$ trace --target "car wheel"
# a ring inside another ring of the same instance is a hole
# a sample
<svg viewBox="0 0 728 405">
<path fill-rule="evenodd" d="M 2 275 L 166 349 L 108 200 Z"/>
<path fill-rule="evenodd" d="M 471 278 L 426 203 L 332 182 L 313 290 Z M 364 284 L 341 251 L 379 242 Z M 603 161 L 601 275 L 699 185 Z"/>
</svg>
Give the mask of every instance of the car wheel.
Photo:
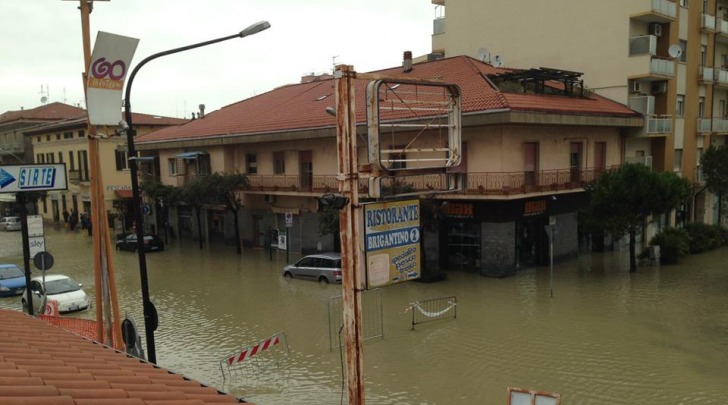
<svg viewBox="0 0 728 405">
<path fill-rule="evenodd" d="M 322 276 L 319 279 L 319 283 L 322 284 L 329 284 L 329 280 L 326 277 Z"/>
<path fill-rule="evenodd" d="M 284 274 L 284 278 L 291 279 L 293 278 L 293 276 L 291 272 L 285 272 Z"/>
</svg>

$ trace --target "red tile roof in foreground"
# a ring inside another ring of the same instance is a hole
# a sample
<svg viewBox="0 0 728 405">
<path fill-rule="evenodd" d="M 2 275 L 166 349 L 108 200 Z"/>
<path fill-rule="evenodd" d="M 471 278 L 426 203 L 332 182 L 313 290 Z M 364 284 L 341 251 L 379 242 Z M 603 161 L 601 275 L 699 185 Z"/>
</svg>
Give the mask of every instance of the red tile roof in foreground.
<svg viewBox="0 0 728 405">
<path fill-rule="evenodd" d="M 56 405 L 197 405 L 244 402 L 232 396 L 220 393 L 216 388 L 206 386 L 110 348 L 75 335 L 20 312 L 0 309 L 0 323 L 3 327 L 0 331 L 0 404 Z"/>
<path fill-rule="evenodd" d="M 210 138 L 231 135 L 259 134 L 311 129 L 335 126 L 335 119 L 325 112 L 326 107 L 335 107 L 335 92 L 333 79 L 313 82 L 284 86 L 263 94 L 232 104 L 182 126 L 158 130 L 138 137 L 137 143 L 202 138 Z M 421 79 L 440 79 L 445 83 L 458 84 L 462 94 L 462 114 L 500 110 L 616 117 L 639 117 L 637 113 L 623 105 L 593 94 L 586 97 L 505 93 L 493 88 L 484 75 L 508 72 L 513 70 L 498 68 L 466 56 L 457 56 L 413 65 L 412 71 L 404 73 L 401 67 L 383 70 L 374 73 Z M 355 80 L 356 94 L 357 122 L 362 123 L 366 121 L 365 100 L 367 80 Z"/>
</svg>

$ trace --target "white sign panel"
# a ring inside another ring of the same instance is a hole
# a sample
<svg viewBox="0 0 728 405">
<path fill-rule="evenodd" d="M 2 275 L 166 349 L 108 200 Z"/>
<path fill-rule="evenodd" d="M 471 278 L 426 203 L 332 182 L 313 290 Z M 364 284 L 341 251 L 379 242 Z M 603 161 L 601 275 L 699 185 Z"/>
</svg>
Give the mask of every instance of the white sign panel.
<svg viewBox="0 0 728 405">
<path fill-rule="evenodd" d="M 36 254 L 45 251 L 45 241 L 43 236 L 38 237 L 29 237 L 29 253 L 31 258 L 35 257 Z"/>
<path fill-rule="evenodd" d="M 8 165 L 0 167 L 0 193 L 15 193 L 21 191 L 67 190 L 67 181 L 65 164 L 61 163 L 59 164 Z"/>
<path fill-rule="evenodd" d="M 124 82 L 137 46 L 140 39 L 127 37 L 99 31 L 96 38 L 89 68 L 87 88 L 87 105 L 89 122 L 94 125 L 118 125 L 121 118 L 121 110 Z"/>
<path fill-rule="evenodd" d="M 28 215 L 27 218 L 28 232 L 28 236 L 31 237 L 44 236 L 43 219 L 41 215 Z"/>
</svg>

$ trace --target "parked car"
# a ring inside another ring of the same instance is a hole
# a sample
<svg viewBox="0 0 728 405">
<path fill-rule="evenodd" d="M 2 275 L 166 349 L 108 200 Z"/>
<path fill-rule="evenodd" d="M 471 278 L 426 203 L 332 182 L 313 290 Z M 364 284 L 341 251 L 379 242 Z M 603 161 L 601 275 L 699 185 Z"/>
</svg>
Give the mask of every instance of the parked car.
<svg viewBox="0 0 728 405">
<path fill-rule="evenodd" d="M 19 217 L 15 216 L 11 216 L 9 217 L 4 217 L 0 219 L 0 229 L 7 231 L 21 231 L 21 221 Z"/>
<path fill-rule="evenodd" d="M 295 277 L 306 278 L 319 281 L 321 283 L 341 283 L 342 278 L 341 257 L 339 253 L 323 253 L 319 254 L 309 255 L 302 258 L 294 264 L 285 266 L 283 270 L 283 276 L 287 278 L 291 278 Z"/>
<path fill-rule="evenodd" d="M 21 295 L 25 291 L 26 285 L 25 273 L 16 264 L 0 264 L 0 297 L 4 297 L 17 295 Z"/>
<path fill-rule="evenodd" d="M 145 252 L 163 251 L 165 246 L 163 240 L 158 236 L 154 234 L 145 234 L 143 242 Z M 116 241 L 116 249 L 124 251 L 136 251 L 138 246 L 137 243 L 137 234 L 130 234 Z"/>
<path fill-rule="evenodd" d="M 31 279 L 31 285 L 30 289 L 33 295 L 33 304 L 35 308 L 41 308 L 45 300 L 49 301 L 53 300 L 59 303 L 59 313 L 66 313 L 85 310 L 90 306 L 90 300 L 86 293 L 82 290 L 82 284 L 78 283 L 70 277 L 63 275 L 45 275 L 45 288 L 43 287 L 43 276 L 38 276 Z M 24 292 L 21 300 L 24 310 L 27 310 L 28 305 L 27 292 Z"/>
</svg>

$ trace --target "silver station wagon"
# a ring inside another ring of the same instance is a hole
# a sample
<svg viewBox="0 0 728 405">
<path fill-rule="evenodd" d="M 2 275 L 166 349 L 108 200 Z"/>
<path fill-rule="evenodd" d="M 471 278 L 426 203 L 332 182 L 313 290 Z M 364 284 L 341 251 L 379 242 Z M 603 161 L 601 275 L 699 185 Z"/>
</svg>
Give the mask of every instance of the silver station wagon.
<svg viewBox="0 0 728 405">
<path fill-rule="evenodd" d="M 322 253 L 320 254 L 309 255 L 304 257 L 294 264 L 285 266 L 283 270 L 283 276 L 287 278 L 305 278 L 317 281 L 324 284 L 333 283 L 341 283 L 342 272 L 341 265 L 341 257 L 339 253 Z"/>
</svg>

